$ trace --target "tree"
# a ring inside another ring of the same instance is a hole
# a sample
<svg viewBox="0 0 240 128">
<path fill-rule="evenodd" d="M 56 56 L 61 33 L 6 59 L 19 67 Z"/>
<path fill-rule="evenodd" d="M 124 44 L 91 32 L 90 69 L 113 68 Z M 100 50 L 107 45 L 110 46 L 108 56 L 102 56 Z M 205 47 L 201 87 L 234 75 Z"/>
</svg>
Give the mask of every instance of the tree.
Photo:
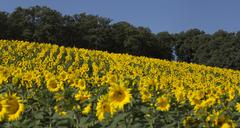
<svg viewBox="0 0 240 128">
<path fill-rule="evenodd" d="M 0 10 L 0 27 L 1 33 L 0 34 L 0 38 L 3 39 L 5 38 L 6 40 L 8 37 L 7 33 L 8 29 L 8 22 L 7 24 L 8 17 L 8 13 L 4 12 L 1 12 Z"/>
<path fill-rule="evenodd" d="M 219 30 L 212 35 L 210 40 L 204 44 L 199 47 L 194 58 L 194 62 L 203 64 L 211 66 L 223 67 L 225 68 L 240 69 L 239 67 L 240 63 L 240 55 L 239 57 L 240 49 L 240 43 L 238 39 L 238 34 L 233 33 L 229 33 L 225 31 L 221 30 Z"/>
<path fill-rule="evenodd" d="M 58 12 L 47 7 L 42 7 L 36 6 L 29 9 L 29 11 L 33 14 L 32 17 L 33 24 L 35 25 L 34 30 L 34 34 L 33 36 L 36 41 L 42 42 L 46 42 L 57 43 L 62 41 L 62 37 L 64 36 L 62 31 L 63 23 L 63 18 L 60 12 Z"/>
<path fill-rule="evenodd" d="M 131 39 L 134 34 L 136 34 L 136 28 L 130 24 L 126 22 L 120 22 L 112 24 L 112 37 L 114 41 L 114 46 L 112 47 L 113 51 L 123 53 L 124 53 L 128 50 L 126 48 L 131 45 L 133 45 L 130 43 L 133 43 L 133 39 Z"/>
<path fill-rule="evenodd" d="M 160 32 L 156 35 L 160 46 L 157 47 L 162 49 L 160 51 L 164 54 L 164 58 L 167 59 L 172 60 L 173 58 L 172 51 L 173 53 L 173 47 L 175 46 L 174 42 L 175 43 L 174 35 L 173 37 L 170 33 L 166 32 Z"/>
<path fill-rule="evenodd" d="M 200 42 L 201 37 L 205 34 L 203 31 L 199 31 L 201 30 L 194 28 L 196 29 L 191 29 L 185 32 L 180 32 L 182 33 L 176 34 L 174 35 L 175 39 L 176 51 L 178 58 L 178 60 L 183 61 L 189 62 L 193 62 L 193 59 L 196 51 L 199 45 L 202 45 L 200 44 L 205 42 Z"/>
</svg>

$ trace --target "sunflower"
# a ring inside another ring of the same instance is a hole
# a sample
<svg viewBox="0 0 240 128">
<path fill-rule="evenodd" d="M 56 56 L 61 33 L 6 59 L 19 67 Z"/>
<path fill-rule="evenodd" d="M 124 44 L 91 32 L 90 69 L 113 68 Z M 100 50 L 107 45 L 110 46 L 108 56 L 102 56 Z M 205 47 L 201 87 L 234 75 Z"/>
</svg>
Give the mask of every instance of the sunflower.
<svg viewBox="0 0 240 128">
<path fill-rule="evenodd" d="M 56 101 L 60 101 L 63 100 L 64 97 L 62 93 L 55 93 L 54 97 Z"/>
<path fill-rule="evenodd" d="M 92 105 L 90 102 L 84 109 L 83 108 L 82 114 L 86 115 L 90 113 Z"/>
<path fill-rule="evenodd" d="M 157 110 L 164 111 L 168 111 L 170 108 L 170 102 L 168 98 L 163 96 L 158 98 L 157 98 L 156 102 L 155 106 L 156 104 Z"/>
<path fill-rule="evenodd" d="M 108 99 L 108 95 L 103 95 L 105 96 L 101 96 L 98 100 L 96 108 L 96 115 L 99 121 L 102 121 L 105 117 L 106 114 L 109 113 L 107 114 L 112 114 L 113 112 L 111 109 L 110 104 Z"/>
<path fill-rule="evenodd" d="M 144 87 L 139 87 L 140 95 L 141 93 L 141 98 L 142 102 L 149 102 L 151 99 L 152 95 L 147 87 L 143 86 Z"/>
<path fill-rule="evenodd" d="M 200 122 L 199 120 L 193 117 L 189 116 L 187 116 L 183 121 L 183 126 L 187 128 L 194 127 L 198 127 Z"/>
<path fill-rule="evenodd" d="M 60 80 L 65 81 L 68 79 L 68 74 L 64 71 L 63 71 L 58 75 L 60 76 L 58 76 Z"/>
<path fill-rule="evenodd" d="M 78 79 L 80 80 L 76 81 L 75 87 L 80 89 L 81 90 L 85 90 L 86 88 L 86 81 L 82 79 Z"/>
<path fill-rule="evenodd" d="M 9 94 L 5 97 L 6 99 L 4 104 L 8 107 L 6 107 L 7 113 L 7 117 L 8 121 L 14 121 L 18 119 L 23 111 L 24 111 L 24 106 L 22 102 L 24 102 L 19 98 L 21 97 L 17 97 L 16 94 L 9 95 Z"/>
<path fill-rule="evenodd" d="M 58 82 L 56 79 L 52 78 L 53 79 L 49 79 L 47 82 L 47 87 L 50 92 L 56 92 L 60 90 L 63 86 L 63 83 L 62 82 Z"/>
<path fill-rule="evenodd" d="M 235 106 L 237 111 L 240 112 L 240 103 L 237 103 L 236 106 Z"/>
<path fill-rule="evenodd" d="M 232 128 L 232 126 L 230 125 L 231 124 L 225 123 L 220 127 L 223 128 Z"/>
<path fill-rule="evenodd" d="M 118 85 L 114 84 L 110 87 L 109 92 L 109 100 L 111 104 L 111 106 L 113 106 L 118 109 L 123 110 L 125 104 L 130 103 L 131 101 L 132 96 L 130 92 L 130 89 L 128 89 L 122 84 Z"/>
<path fill-rule="evenodd" d="M 189 97 L 190 104 L 193 105 L 197 105 L 201 103 L 201 98 L 202 100 L 201 94 L 200 96 L 197 92 L 197 94 L 194 94 Z"/>
<path fill-rule="evenodd" d="M 2 82 L 6 82 L 7 81 L 7 77 L 1 72 L 0 73 L 0 85 L 4 83 Z"/>
<path fill-rule="evenodd" d="M 83 91 L 79 90 L 78 93 L 75 94 L 75 100 L 80 101 L 80 103 L 82 103 L 91 98 L 91 93 L 88 91 Z"/>
<path fill-rule="evenodd" d="M 54 108 L 55 112 L 59 114 L 59 115 L 63 117 L 67 115 L 67 114 L 68 113 L 63 110 L 62 109 L 60 106 L 54 106 Z"/>
<path fill-rule="evenodd" d="M 6 109 L 6 105 L 4 105 L 4 99 L 1 95 L 0 98 L 0 122 L 3 121 L 7 112 Z"/>
</svg>

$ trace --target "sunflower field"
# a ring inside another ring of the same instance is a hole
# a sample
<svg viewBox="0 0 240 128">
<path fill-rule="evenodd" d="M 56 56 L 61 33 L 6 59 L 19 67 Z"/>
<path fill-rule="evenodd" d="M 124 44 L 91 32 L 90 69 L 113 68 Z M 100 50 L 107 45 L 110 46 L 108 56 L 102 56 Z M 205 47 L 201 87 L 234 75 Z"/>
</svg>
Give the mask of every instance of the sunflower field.
<svg viewBox="0 0 240 128">
<path fill-rule="evenodd" d="M 143 57 L 139 57 L 123 54 L 116 54 L 98 51 L 66 47 L 42 43 L 6 40 L 0 40 L 0 127 L 13 128 L 40 128 L 44 127 L 55 128 L 61 128 L 114 127 L 134 128 L 145 127 L 206 127 L 229 128 L 240 127 L 240 71 L 179 62 L 174 62 Z"/>
</svg>

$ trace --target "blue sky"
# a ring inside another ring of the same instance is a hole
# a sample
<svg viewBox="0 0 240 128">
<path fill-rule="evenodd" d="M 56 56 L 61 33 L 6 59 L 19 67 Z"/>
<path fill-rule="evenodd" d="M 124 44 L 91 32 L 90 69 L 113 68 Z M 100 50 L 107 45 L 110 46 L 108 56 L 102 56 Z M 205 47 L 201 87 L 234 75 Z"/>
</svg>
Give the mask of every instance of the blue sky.
<svg viewBox="0 0 240 128">
<path fill-rule="evenodd" d="M 213 33 L 219 29 L 223 29 L 228 31 L 235 32 L 240 30 L 240 1 L 238 0 L 0 0 L 0 10 L 3 11 L 12 12 L 15 8 L 19 6 L 24 7 L 28 7 L 36 5 L 44 5 L 57 10 L 64 14 L 72 14 L 84 12 L 91 14 L 107 17 L 111 19 L 115 22 L 122 21 L 126 21 L 136 26 L 142 26 L 149 27 L 152 31 L 156 33 L 162 31 L 168 31 L 172 33 L 183 31 L 185 31 L 191 28 L 198 28 L 208 33 Z"/>
</svg>

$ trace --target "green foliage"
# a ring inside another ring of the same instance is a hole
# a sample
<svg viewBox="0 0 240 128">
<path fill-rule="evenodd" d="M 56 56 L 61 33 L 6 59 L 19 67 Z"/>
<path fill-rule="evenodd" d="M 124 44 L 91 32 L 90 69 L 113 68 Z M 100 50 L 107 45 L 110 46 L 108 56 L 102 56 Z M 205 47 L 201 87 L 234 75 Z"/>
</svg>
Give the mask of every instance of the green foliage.
<svg viewBox="0 0 240 128">
<path fill-rule="evenodd" d="M 225 31 L 221 30 L 220 30 L 216 32 L 211 35 L 205 33 L 197 29 L 190 29 L 190 30 L 173 35 L 175 39 L 174 44 L 176 46 L 176 50 L 178 58 L 178 61 L 182 61 L 195 63 L 207 65 L 212 66 L 222 67 L 225 68 L 240 69 L 240 46 L 239 33 L 229 33 Z"/>
<path fill-rule="evenodd" d="M 7 33 L 8 27 L 7 29 L 8 25 L 7 27 L 8 14 L 5 12 L 0 11 L 0 31 L 1 29 L 0 38 L 4 39 L 5 37 L 6 39 Z"/>
</svg>

